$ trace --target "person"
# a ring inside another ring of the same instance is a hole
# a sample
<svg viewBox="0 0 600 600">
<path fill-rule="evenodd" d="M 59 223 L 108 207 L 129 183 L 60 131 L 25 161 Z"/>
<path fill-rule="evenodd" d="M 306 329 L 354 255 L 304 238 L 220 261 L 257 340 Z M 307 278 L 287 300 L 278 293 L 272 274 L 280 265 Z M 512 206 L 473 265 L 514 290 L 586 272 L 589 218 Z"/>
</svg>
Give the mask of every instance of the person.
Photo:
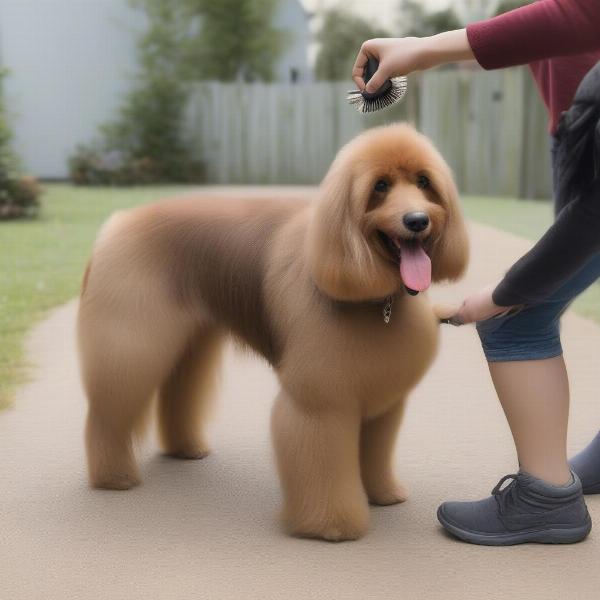
<svg viewBox="0 0 600 600">
<path fill-rule="evenodd" d="M 501 15 L 469 25 L 463 29 L 424 38 L 371 39 L 362 44 L 351 75 L 360 90 L 375 91 L 390 76 L 403 75 L 448 63 L 475 59 L 485 70 L 528 64 L 549 113 L 552 144 L 555 222 L 529 252 L 516 262 L 497 285 L 488 286 L 466 298 L 454 317 L 454 322 L 471 323 L 475 321 L 489 370 L 513 436 L 519 464 L 518 473 L 503 477 L 487 499 L 467 502 L 445 502 L 438 508 L 438 518 L 446 530 L 467 542 L 490 545 L 508 545 L 527 542 L 550 543 L 571 543 L 585 539 L 592 526 L 582 493 L 600 493 L 600 434 L 568 464 L 566 446 L 569 398 L 569 385 L 560 342 L 559 319 L 571 301 L 600 277 L 600 0 L 539 0 Z M 368 56 L 380 61 L 377 71 L 366 86 L 362 76 Z"/>
</svg>

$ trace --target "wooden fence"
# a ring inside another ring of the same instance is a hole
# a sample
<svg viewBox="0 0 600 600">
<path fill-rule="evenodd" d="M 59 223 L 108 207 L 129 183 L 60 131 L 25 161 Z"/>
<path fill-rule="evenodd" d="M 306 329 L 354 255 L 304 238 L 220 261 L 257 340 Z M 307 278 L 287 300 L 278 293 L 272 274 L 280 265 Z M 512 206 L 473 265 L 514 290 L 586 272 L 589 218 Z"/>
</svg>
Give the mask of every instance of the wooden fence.
<svg viewBox="0 0 600 600">
<path fill-rule="evenodd" d="M 353 84 L 333 82 L 322 82 L 307 84 L 225 84 L 213 82 L 197 85 L 190 105 L 187 132 L 197 158 L 203 162 L 208 182 L 276 184 L 293 183 L 310 184 L 319 182 L 341 146 L 365 128 L 397 121 L 409 121 L 431 138 L 453 168 L 461 193 L 534 198 L 547 198 L 551 195 L 547 125 L 545 110 L 525 69 L 490 72 L 466 69 L 447 69 L 410 77 L 408 94 L 404 102 L 394 108 L 367 116 L 360 114 L 346 104 L 345 93 Z"/>
</svg>

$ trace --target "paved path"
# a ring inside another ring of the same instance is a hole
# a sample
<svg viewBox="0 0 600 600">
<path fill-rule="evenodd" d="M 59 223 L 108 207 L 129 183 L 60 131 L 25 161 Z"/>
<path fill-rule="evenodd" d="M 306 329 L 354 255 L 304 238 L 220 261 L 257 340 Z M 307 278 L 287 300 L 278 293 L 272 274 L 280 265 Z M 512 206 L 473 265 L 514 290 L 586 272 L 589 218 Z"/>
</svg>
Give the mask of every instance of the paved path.
<svg viewBox="0 0 600 600">
<path fill-rule="evenodd" d="M 444 535 L 434 518 L 437 505 L 445 499 L 474 498 L 488 494 L 500 476 L 516 468 L 508 429 L 492 388 L 474 329 L 443 327 L 441 351 L 434 367 L 413 395 L 397 449 L 398 471 L 412 493 L 405 505 L 373 509 L 370 533 L 360 542 L 333 544 L 288 538 L 279 531 L 274 518 L 280 501 L 268 434 L 269 410 L 277 385 L 271 370 L 256 358 L 228 350 L 212 438 L 214 453 L 202 462 L 178 462 L 160 456 L 153 441 L 144 449 L 143 486 L 128 492 L 93 491 L 86 486 L 82 441 L 84 399 L 78 379 L 73 335 L 76 305 L 73 301 L 52 313 L 29 337 L 29 353 L 36 365 L 35 380 L 20 390 L 14 408 L 0 413 L 0 600 L 89 600 L 294 599 L 370 600 L 394 598 L 412 600 L 565 599 L 597 599 L 600 587 L 600 496 L 587 502 L 598 527 L 584 544 L 568 547 L 483 548 L 460 543 Z M 573 398 L 570 449 L 577 450 L 600 424 L 599 382 L 600 326 L 570 314 L 564 320 L 565 354 L 570 366 Z M 530 245 L 520 239 L 480 225 L 470 225 L 474 255 L 468 277 L 459 285 L 432 291 L 435 299 L 459 300 L 464 292 L 492 280 Z"/>
</svg>

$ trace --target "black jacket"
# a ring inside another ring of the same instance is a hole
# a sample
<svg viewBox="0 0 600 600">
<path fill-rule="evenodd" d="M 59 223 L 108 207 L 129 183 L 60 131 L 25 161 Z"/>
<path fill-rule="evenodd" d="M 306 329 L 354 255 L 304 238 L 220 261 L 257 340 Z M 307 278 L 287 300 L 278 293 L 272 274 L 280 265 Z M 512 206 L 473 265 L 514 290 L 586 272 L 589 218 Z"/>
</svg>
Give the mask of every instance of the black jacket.
<svg viewBox="0 0 600 600">
<path fill-rule="evenodd" d="M 600 250 L 600 62 L 586 74 L 579 86 L 570 109 L 562 114 L 557 131 L 554 162 L 555 202 L 555 222 L 531 250 L 514 264 L 494 291 L 492 297 L 496 304 L 502 306 L 539 303 L 548 297 Z"/>
</svg>

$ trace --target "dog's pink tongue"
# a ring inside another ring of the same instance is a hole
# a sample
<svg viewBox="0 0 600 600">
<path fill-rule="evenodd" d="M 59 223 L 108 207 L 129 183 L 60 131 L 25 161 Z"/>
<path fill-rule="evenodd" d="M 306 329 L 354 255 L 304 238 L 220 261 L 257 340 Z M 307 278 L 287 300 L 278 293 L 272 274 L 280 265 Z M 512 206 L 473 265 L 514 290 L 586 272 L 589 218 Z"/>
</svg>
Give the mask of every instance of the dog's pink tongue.
<svg viewBox="0 0 600 600">
<path fill-rule="evenodd" d="M 424 291 L 431 285 L 431 260 L 419 242 L 408 243 L 401 240 L 400 267 L 400 275 L 405 286 L 416 291 Z"/>
</svg>

